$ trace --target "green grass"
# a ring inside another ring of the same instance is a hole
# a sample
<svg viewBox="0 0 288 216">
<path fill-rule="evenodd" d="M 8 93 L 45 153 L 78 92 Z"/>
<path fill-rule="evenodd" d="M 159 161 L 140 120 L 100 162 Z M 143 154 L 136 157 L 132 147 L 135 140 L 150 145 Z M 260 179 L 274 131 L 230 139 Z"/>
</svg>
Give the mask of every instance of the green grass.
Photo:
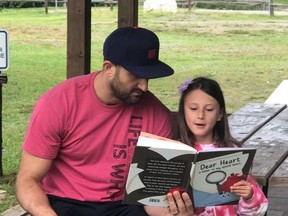
<svg viewBox="0 0 288 216">
<path fill-rule="evenodd" d="M 148 28 L 156 32 L 161 42 L 161 49 L 160 58 L 171 65 L 175 70 L 175 75 L 170 77 L 150 81 L 150 89 L 172 110 L 176 110 L 179 98 L 176 87 L 185 79 L 202 75 L 216 79 L 221 85 L 224 91 L 228 112 L 233 112 L 249 102 L 264 102 L 283 79 L 287 79 L 288 61 L 288 15 L 279 15 L 277 10 L 274 17 L 270 17 L 267 11 L 262 14 L 250 14 L 216 11 L 179 9 L 177 13 L 165 13 L 161 12 L 149 13 L 144 13 L 140 6 L 139 11 L 139 26 Z M 14 188 L 15 175 L 17 171 L 20 151 L 26 128 L 35 100 L 45 91 L 66 78 L 66 30 L 67 26 L 66 11 L 60 7 L 56 13 L 54 8 L 50 8 L 50 13 L 46 16 L 43 9 L 5 9 L 0 12 L 0 27 L 9 31 L 10 53 L 10 67 L 6 72 L 8 76 L 8 84 L 3 84 L 3 161 L 4 177 L 0 178 L 0 190 L 7 190 L 7 198 L 0 202 L 0 212 L 16 204 Z M 111 12 L 108 7 L 94 7 L 92 11 L 92 44 L 91 71 L 95 71 L 101 68 L 102 62 L 102 44 L 107 35 L 117 27 L 117 6 Z"/>
</svg>

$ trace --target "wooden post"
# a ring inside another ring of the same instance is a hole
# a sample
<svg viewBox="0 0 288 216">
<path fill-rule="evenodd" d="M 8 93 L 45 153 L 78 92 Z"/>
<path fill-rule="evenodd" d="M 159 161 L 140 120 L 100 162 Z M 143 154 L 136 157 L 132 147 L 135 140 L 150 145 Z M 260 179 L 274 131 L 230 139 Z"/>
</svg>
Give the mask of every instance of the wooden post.
<svg viewBox="0 0 288 216">
<path fill-rule="evenodd" d="M 113 0 L 110 0 L 110 4 L 109 2 L 110 6 L 110 9 L 112 12 L 113 8 Z"/>
<path fill-rule="evenodd" d="M 67 3 L 68 14 L 67 23 L 67 78 L 73 77 L 79 75 L 88 74 L 90 73 L 91 51 L 91 0 L 69 0 Z"/>
<path fill-rule="evenodd" d="M 269 14 L 270 16 L 274 16 L 274 11 L 273 0 L 269 0 Z"/>
<path fill-rule="evenodd" d="M 44 1 L 45 7 L 45 14 L 48 14 L 48 0 L 46 0 Z"/>
<path fill-rule="evenodd" d="M 138 26 L 138 0 L 118 0 L 118 28 L 122 27 L 133 26 Z"/>
<path fill-rule="evenodd" d="M 191 10 L 192 8 L 192 0 L 188 0 L 188 10 Z"/>
<path fill-rule="evenodd" d="M 58 9 L 58 0 L 55 0 L 55 10 L 57 13 Z"/>
</svg>

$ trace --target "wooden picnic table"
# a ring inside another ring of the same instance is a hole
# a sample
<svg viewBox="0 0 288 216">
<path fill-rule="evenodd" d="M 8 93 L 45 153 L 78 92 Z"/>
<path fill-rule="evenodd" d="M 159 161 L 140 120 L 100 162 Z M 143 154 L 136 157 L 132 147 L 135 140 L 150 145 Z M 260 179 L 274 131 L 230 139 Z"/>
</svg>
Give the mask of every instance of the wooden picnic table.
<svg viewBox="0 0 288 216">
<path fill-rule="evenodd" d="M 229 120 L 231 131 L 235 138 L 241 142 L 243 147 L 253 147 L 257 149 L 253 164 L 252 173 L 254 177 L 262 188 L 266 196 L 268 195 L 268 190 L 269 186 L 280 184 L 282 185 L 288 186 L 288 160 L 286 159 L 288 155 L 288 110 L 287 105 L 273 104 L 248 104 L 230 116 L 229 115 Z"/>
<path fill-rule="evenodd" d="M 273 104 L 253 103 L 248 103 L 243 107 L 229 116 L 228 119 L 231 133 L 233 137 L 237 140 L 242 143 L 246 141 L 249 138 L 258 130 L 264 125 L 286 108 L 286 105 L 280 104 Z"/>
</svg>

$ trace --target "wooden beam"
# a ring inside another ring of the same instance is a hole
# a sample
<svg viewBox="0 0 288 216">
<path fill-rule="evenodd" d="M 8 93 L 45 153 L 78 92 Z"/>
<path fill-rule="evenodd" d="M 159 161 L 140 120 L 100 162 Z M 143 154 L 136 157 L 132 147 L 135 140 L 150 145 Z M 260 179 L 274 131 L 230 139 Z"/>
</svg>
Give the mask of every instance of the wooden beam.
<svg viewBox="0 0 288 216">
<path fill-rule="evenodd" d="M 133 26 L 138 26 L 138 0 L 119 0 L 118 3 L 118 28 L 122 27 Z"/>
<path fill-rule="evenodd" d="M 67 3 L 67 8 L 68 12 L 67 19 L 67 78 L 90 73 L 91 51 L 91 0 L 69 0 Z"/>
</svg>

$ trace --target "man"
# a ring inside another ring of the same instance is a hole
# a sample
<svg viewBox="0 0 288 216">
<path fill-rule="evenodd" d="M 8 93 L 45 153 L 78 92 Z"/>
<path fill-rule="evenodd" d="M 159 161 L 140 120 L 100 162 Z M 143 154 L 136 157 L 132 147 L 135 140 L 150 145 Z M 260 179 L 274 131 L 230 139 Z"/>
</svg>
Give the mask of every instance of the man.
<svg viewBox="0 0 288 216">
<path fill-rule="evenodd" d="M 167 137 L 172 137 L 170 117 L 170 112 L 148 89 L 148 79 L 172 75 L 174 71 L 171 67 L 159 60 L 159 41 L 157 36 L 147 29 L 135 27 L 125 27 L 113 31 L 105 41 L 103 49 L 104 58 L 103 67 L 101 71 L 68 79 L 45 93 L 36 103 L 33 111 L 22 148 L 21 161 L 16 183 L 16 191 L 17 197 L 22 207 L 35 216 L 97 216 L 146 215 L 142 207 L 125 205 L 120 204 L 123 197 L 126 180 L 134 149 L 140 132 L 144 131 Z"/>
</svg>

